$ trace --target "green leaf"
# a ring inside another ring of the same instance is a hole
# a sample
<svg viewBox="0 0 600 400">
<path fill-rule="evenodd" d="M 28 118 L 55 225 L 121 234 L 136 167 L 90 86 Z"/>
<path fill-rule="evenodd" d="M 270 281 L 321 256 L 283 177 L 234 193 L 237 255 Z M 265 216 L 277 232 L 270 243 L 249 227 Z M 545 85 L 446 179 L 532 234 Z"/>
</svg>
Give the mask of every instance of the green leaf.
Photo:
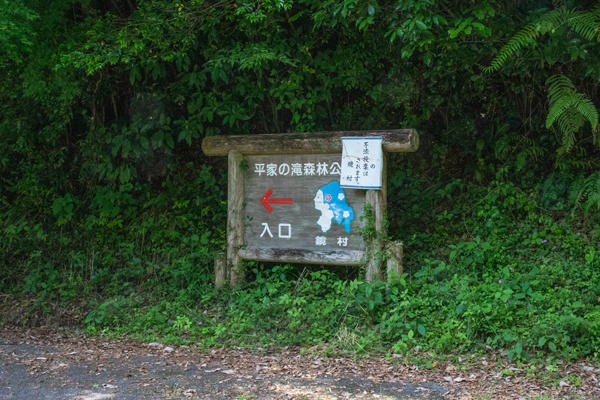
<svg viewBox="0 0 600 400">
<path fill-rule="evenodd" d="M 433 21 L 435 25 L 447 25 L 448 23 L 446 19 L 443 16 L 439 15 L 434 15 L 432 18 Z"/>
<path fill-rule="evenodd" d="M 410 58 L 412 55 L 414 51 L 414 48 L 406 47 L 404 47 L 401 52 L 402 59 L 403 58 Z"/>
<path fill-rule="evenodd" d="M 424 54 L 423 59 L 425 65 L 430 66 L 433 59 L 433 54 L 428 52 L 429 53 Z"/>
<path fill-rule="evenodd" d="M 417 328 L 418 333 L 422 336 L 425 336 L 426 332 L 425 327 L 421 324 L 419 324 Z"/>
<path fill-rule="evenodd" d="M 140 143 L 143 149 L 145 150 L 149 150 L 150 148 L 150 142 L 148 138 L 146 137 L 141 137 L 140 139 Z"/>
<path fill-rule="evenodd" d="M 474 15 L 479 19 L 483 19 L 485 16 L 485 9 L 482 8 L 478 8 L 473 11 Z"/>
<path fill-rule="evenodd" d="M 158 130 L 153 134 L 152 139 L 155 144 L 155 145 L 159 145 L 162 143 L 164 136 L 163 132 L 160 130 Z"/>
<path fill-rule="evenodd" d="M 478 30 L 481 31 L 483 31 L 487 28 L 484 25 L 478 22 L 473 22 L 472 25 L 474 27 Z"/>
<path fill-rule="evenodd" d="M 130 179 L 131 176 L 129 167 L 123 166 L 121 169 L 119 176 L 119 179 L 121 183 L 127 183 Z"/>
<path fill-rule="evenodd" d="M 304 11 L 301 11 L 292 16 L 287 20 L 290 22 L 294 22 L 300 18 L 300 17 L 304 15 Z"/>
<path fill-rule="evenodd" d="M 165 141 L 167 145 L 170 149 L 173 149 L 175 145 L 173 137 L 171 134 L 167 134 L 163 137 L 165 137 Z"/>
<path fill-rule="evenodd" d="M 504 341 L 507 342 L 511 342 L 516 340 L 517 338 L 513 333 L 509 332 L 505 332 L 503 336 Z"/>
<path fill-rule="evenodd" d="M 514 350 L 517 355 L 521 355 L 523 349 L 522 347 L 522 343 L 520 342 L 518 342 L 515 346 Z"/>
</svg>

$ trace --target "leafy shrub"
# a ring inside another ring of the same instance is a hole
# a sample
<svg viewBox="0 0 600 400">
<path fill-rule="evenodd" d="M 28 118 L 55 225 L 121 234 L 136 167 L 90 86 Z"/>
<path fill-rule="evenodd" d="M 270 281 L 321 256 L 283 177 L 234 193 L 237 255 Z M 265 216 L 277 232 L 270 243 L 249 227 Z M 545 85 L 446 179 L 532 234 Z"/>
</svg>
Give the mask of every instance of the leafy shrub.
<svg viewBox="0 0 600 400">
<path fill-rule="evenodd" d="M 32 301 L 34 313 L 49 313 L 57 307 L 78 307 L 90 332 L 126 333 L 146 338 L 160 336 L 174 342 L 194 340 L 208 346 L 228 344 L 265 345 L 336 343 L 346 351 L 459 351 L 487 346 L 505 350 L 514 358 L 551 354 L 573 357 L 598 354 L 598 219 L 592 212 L 600 207 L 599 161 L 596 137 L 600 54 L 598 38 L 598 2 L 382 1 L 266 1 L 211 4 L 209 13 L 203 1 L 78 2 L 69 0 L 46 2 L 3 1 L 0 11 L 0 220 L 0 291 Z M 421 148 L 413 155 L 389 155 L 389 235 L 406 243 L 405 275 L 394 284 L 364 283 L 355 271 L 312 267 L 251 265 L 252 278 L 241 288 L 218 292 L 211 288 L 213 253 L 226 247 L 226 161 L 202 157 L 200 139 L 215 134 L 400 128 L 409 126 L 420 131 Z"/>
</svg>

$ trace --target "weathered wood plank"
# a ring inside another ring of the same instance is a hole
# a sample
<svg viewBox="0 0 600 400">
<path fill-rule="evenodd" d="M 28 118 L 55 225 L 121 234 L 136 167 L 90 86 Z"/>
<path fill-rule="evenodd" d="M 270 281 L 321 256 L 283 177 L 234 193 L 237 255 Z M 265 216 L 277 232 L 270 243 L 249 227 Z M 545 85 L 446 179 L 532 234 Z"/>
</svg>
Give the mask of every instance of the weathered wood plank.
<svg viewBox="0 0 600 400">
<path fill-rule="evenodd" d="M 284 262 L 308 264 L 339 265 L 357 266 L 364 263 L 365 252 L 358 250 L 348 250 L 340 251 L 336 250 L 328 251 L 315 251 L 300 249 L 255 248 L 239 249 L 239 256 L 244 259 L 262 261 L 273 261 L 275 260 Z"/>
<path fill-rule="evenodd" d="M 264 154 L 317 154 L 342 153 L 342 144 L 341 137 L 346 136 L 383 136 L 383 151 L 388 152 L 415 152 L 419 146 L 419 140 L 417 131 L 413 129 L 396 129 L 394 130 L 344 131 L 304 133 L 292 133 L 249 135 L 235 135 L 211 136 L 205 137 L 202 143 L 202 151 L 209 156 L 226 156 L 230 150 L 235 150 L 247 155 Z"/>
<path fill-rule="evenodd" d="M 403 273 L 403 243 L 400 241 L 391 241 L 386 244 L 386 249 L 388 258 L 386 259 L 387 279 L 389 281 L 395 278 L 399 278 Z"/>
<path fill-rule="evenodd" d="M 387 205 L 387 156 L 385 152 L 383 155 L 383 177 L 382 175 L 383 186 L 382 190 L 367 190 L 366 195 L 366 203 L 370 205 L 372 210 L 374 229 L 375 227 L 376 236 L 369 241 L 367 250 L 368 258 L 366 268 L 366 281 L 370 281 L 382 279 L 383 249 L 385 244 L 383 239 L 386 235 L 384 219 Z"/>
<path fill-rule="evenodd" d="M 384 225 L 383 221 L 384 203 L 382 190 L 367 190 L 366 197 L 366 202 L 371 206 L 373 214 L 373 222 L 376 233 L 375 237 L 370 240 L 368 244 L 368 257 L 365 277 L 367 282 L 371 282 L 375 280 L 381 280 L 382 276 L 381 272 L 383 243 L 382 238 Z"/>
<path fill-rule="evenodd" d="M 222 252 L 218 252 L 215 254 L 214 263 L 215 283 L 215 287 L 218 289 L 222 288 L 227 280 L 227 260 L 226 255 Z"/>
<path fill-rule="evenodd" d="M 324 194 L 316 194 L 326 185 L 330 186 L 339 181 L 341 154 L 314 154 L 312 155 L 253 155 L 244 157 L 247 168 L 244 175 L 245 187 L 244 201 L 245 213 L 244 221 L 245 243 L 247 247 L 258 248 L 303 249 L 317 252 L 364 250 L 365 244 L 360 232 L 365 202 L 365 191 L 358 189 L 343 189 L 337 185 L 337 189 Z M 348 208 L 350 221 L 346 224 L 322 210 L 329 207 L 324 203 L 333 201 L 338 204 L 337 209 Z M 289 204 L 272 204 L 269 211 L 260 201 L 266 193 L 270 193 L 269 199 L 288 199 Z"/>
<path fill-rule="evenodd" d="M 242 153 L 231 149 L 228 154 L 228 214 L 227 237 L 228 241 L 227 246 L 227 259 L 229 279 L 231 286 L 235 286 L 243 280 L 243 271 L 241 271 L 241 265 L 238 251 L 243 244 L 244 236 L 243 211 L 244 187 L 244 178 L 240 164 L 243 160 Z"/>
</svg>

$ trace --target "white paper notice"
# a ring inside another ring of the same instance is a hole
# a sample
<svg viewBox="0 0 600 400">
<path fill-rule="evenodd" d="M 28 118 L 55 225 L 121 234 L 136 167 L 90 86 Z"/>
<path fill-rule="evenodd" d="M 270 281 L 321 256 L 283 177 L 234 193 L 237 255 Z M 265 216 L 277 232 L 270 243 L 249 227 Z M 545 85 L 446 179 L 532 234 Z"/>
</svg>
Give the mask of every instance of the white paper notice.
<svg viewBox="0 0 600 400">
<path fill-rule="evenodd" d="M 382 183 L 382 163 L 383 159 L 382 146 L 382 137 L 342 137 L 342 146 L 343 144 L 340 183 L 341 187 L 346 188 L 377 189 L 381 189 Z"/>
</svg>

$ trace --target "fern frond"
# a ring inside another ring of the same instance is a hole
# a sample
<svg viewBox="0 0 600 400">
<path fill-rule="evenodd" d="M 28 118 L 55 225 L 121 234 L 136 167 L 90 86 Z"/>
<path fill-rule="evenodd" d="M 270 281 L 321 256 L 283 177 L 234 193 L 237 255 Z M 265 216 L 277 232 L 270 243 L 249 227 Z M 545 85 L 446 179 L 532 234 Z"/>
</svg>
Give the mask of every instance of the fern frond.
<svg viewBox="0 0 600 400">
<path fill-rule="evenodd" d="M 598 112 L 593 102 L 581 95 L 581 97 L 575 105 L 575 109 L 588 121 L 589 121 L 593 130 L 596 130 L 598 126 L 598 121 L 599 117 Z"/>
<path fill-rule="evenodd" d="M 578 175 L 576 179 L 572 183 L 570 187 L 568 197 L 570 202 L 573 206 L 573 209 L 579 208 L 583 199 L 583 192 L 585 184 L 585 179 L 583 175 Z"/>
<path fill-rule="evenodd" d="M 540 146 L 532 146 L 528 148 L 528 154 L 530 158 L 536 160 L 536 161 L 544 157 L 544 156 L 546 152 L 544 148 Z"/>
<path fill-rule="evenodd" d="M 598 34 L 598 17 L 590 12 L 578 12 L 571 17 L 568 22 L 569 27 L 575 32 L 586 39 L 592 41 Z"/>
<path fill-rule="evenodd" d="M 573 163 L 574 168 L 573 169 L 585 171 L 586 170 L 590 170 L 597 169 L 598 167 L 597 163 L 591 162 L 593 161 L 587 160 L 574 160 Z"/>
<path fill-rule="evenodd" d="M 573 212 L 578 208 L 583 209 L 586 214 L 593 208 L 600 211 L 600 171 L 596 171 L 586 177 L 582 175 L 577 176 L 570 185 L 569 194 L 569 200 L 573 207 Z"/>
<path fill-rule="evenodd" d="M 575 132 L 582 128 L 586 120 L 590 123 L 593 131 L 598 127 L 598 112 L 595 106 L 591 100 L 585 98 L 583 94 L 576 93 L 558 100 L 551 108 L 546 121 L 548 130 L 557 119 L 561 130 L 566 131 L 571 131 Z M 554 120 L 550 121 L 553 116 Z"/>
<path fill-rule="evenodd" d="M 563 171 L 587 171 L 594 170 L 595 165 L 587 159 L 573 159 L 573 157 L 570 153 L 569 155 L 563 155 L 555 160 L 555 164 L 556 168 Z"/>
<path fill-rule="evenodd" d="M 586 213 L 593 207 L 600 209 L 600 172 L 595 172 L 585 179 L 583 194 L 585 201 L 584 209 Z"/>
<path fill-rule="evenodd" d="M 599 116 L 598 111 L 593 102 L 583 94 L 577 92 L 575 87 L 569 78 L 563 75 L 554 75 L 547 79 L 548 89 L 549 109 L 546 121 L 546 128 L 548 129 L 556 123 L 562 136 L 561 141 L 561 146 L 558 150 L 559 154 L 564 154 L 570 151 L 575 142 L 575 133 L 581 129 L 587 120 L 590 123 L 593 131 L 597 131 Z"/>
<path fill-rule="evenodd" d="M 549 101 L 551 104 L 557 101 L 557 99 L 564 96 L 568 94 L 574 93 L 576 89 L 574 85 L 570 79 L 564 75 L 560 74 L 549 76 L 549 78 L 546 81 L 546 85 L 548 85 L 548 93 Z"/>
<path fill-rule="evenodd" d="M 575 136 L 574 131 L 562 131 L 561 140 L 561 145 L 557 150 L 558 157 L 566 154 L 570 152 L 573 147 L 575 143 Z"/>
<path fill-rule="evenodd" d="M 550 101 L 550 107 L 546 121 L 546 128 L 549 129 L 559 117 L 565 113 L 568 109 L 574 107 L 578 100 L 578 93 L 569 93 L 557 98 L 554 102 Z"/>
<path fill-rule="evenodd" d="M 564 6 L 550 11 L 541 16 L 538 20 L 527 25 L 520 31 L 515 34 L 500 50 L 498 54 L 490 64 L 489 66 L 483 68 L 484 72 L 493 72 L 499 70 L 505 63 L 507 59 L 523 48 L 535 43 L 539 36 L 555 30 L 565 23 L 570 12 Z"/>
<path fill-rule="evenodd" d="M 565 24 L 573 31 L 587 40 L 592 42 L 596 37 L 600 42 L 600 3 L 599 1 L 591 11 L 581 11 L 574 9 L 568 9 L 563 6 L 545 13 L 537 20 L 525 26 L 522 30 L 518 32 L 502 47 L 497 55 L 492 61 L 489 66 L 483 68 L 483 71 L 488 73 L 499 70 L 506 62 L 510 57 L 523 48 L 536 43 L 539 37 L 547 33 L 552 33 Z"/>
<path fill-rule="evenodd" d="M 583 118 L 574 108 L 570 108 L 563 113 L 558 119 L 558 125 L 560 133 L 564 136 L 569 135 L 573 135 L 573 144 L 575 141 L 574 136 L 583 126 L 585 122 Z M 562 141 L 567 144 L 567 142 L 563 137 Z"/>
<path fill-rule="evenodd" d="M 539 32 L 534 24 L 528 25 L 510 39 L 508 43 L 501 48 L 498 54 L 490 64 L 489 66 L 483 68 L 483 72 L 494 72 L 500 69 L 505 63 L 507 59 L 522 48 L 527 46 L 532 43 L 534 43 L 539 35 Z"/>
<path fill-rule="evenodd" d="M 541 16 L 537 23 L 541 34 L 545 34 L 557 29 L 567 21 L 574 12 L 573 10 L 570 10 L 563 6 L 548 12 Z"/>
<path fill-rule="evenodd" d="M 587 151 L 585 147 L 580 145 L 579 146 L 575 146 L 572 151 L 572 156 L 575 156 L 573 157 L 583 159 L 587 158 Z M 588 165 L 589 167 L 589 162 Z"/>
</svg>

